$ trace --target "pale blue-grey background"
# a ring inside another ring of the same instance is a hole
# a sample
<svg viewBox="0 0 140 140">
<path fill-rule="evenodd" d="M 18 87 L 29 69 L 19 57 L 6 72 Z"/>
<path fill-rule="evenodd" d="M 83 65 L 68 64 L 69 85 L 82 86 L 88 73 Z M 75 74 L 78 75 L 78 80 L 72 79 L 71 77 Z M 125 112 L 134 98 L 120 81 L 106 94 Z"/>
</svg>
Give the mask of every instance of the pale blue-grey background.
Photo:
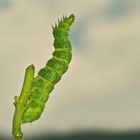
<svg viewBox="0 0 140 140">
<path fill-rule="evenodd" d="M 40 119 L 32 124 L 23 125 L 23 131 L 25 135 L 35 135 L 39 133 L 60 132 L 64 133 L 71 132 L 78 130 L 96 130 L 117 131 L 140 130 L 140 60 L 140 0 L 64 0 L 19 0 L 0 0 L 0 78 L 0 98 L 0 132 L 11 135 L 11 131 L 12 117 L 14 112 L 13 99 L 13 95 L 19 95 L 22 85 L 25 69 L 29 64 L 34 64 L 36 68 L 36 72 L 43 67 L 53 52 L 53 40 L 51 24 L 54 25 L 58 18 L 73 13 L 75 14 L 76 19 L 71 29 L 70 37 L 73 45 L 73 58 L 68 71 L 63 77 L 61 81 L 57 84 L 48 101 L 44 112 Z"/>
</svg>

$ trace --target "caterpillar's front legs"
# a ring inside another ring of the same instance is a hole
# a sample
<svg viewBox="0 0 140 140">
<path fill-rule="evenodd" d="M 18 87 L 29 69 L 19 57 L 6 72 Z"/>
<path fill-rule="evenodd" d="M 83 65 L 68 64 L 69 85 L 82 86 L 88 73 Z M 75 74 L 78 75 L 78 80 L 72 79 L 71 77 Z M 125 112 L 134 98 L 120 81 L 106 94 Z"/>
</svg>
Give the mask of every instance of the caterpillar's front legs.
<svg viewBox="0 0 140 140">
<path fill-rule="evenodd" d="M 13 119 L 12 133 L 15 140 L 23 140 L 23 135 L 21 129 L 21 123 L 23 122 L 21 122 L 24 111 L 25 111 L 26 105 L 28 101 L 32 85 L 32 83 L 34 76 L 34 72 L 35 70 L 33 65 L 30 65 L 30 66 L 26 68 L 25 76 L 24 78 L 24 82 L 22 87 L 22 91 L 21 92 L 20 97 L 17 97 L 16 95 L 15 100 L 15 111 Z"/>
</svg>

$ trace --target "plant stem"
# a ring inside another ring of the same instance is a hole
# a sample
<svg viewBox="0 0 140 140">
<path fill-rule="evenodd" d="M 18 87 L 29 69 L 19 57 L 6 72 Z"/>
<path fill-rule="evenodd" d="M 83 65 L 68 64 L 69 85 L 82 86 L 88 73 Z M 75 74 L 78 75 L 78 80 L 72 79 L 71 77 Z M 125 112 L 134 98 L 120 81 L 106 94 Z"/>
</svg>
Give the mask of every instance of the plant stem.
<svg viewBox="0 0 140 140">
<path fill-rule="evenodd" d="M 12 132 L 14 139 L 15 140 L 23 140 L 23 134 L 21 130 L 22 118 L 24 112 L 27 106 L 27 102 L 29 97 L 32 84 L 32 83 L 34 76 L 34 72 L 35 70 L 33 65 L 30 65 L 30 66 L 26 68 L 25 77 L 24 76 L 24 81 L 21 92 L 20 97 L 15 96 L 15 104 L 14 102 L 15 107 L 15 111 L 13 119 Z"/>
</svg>

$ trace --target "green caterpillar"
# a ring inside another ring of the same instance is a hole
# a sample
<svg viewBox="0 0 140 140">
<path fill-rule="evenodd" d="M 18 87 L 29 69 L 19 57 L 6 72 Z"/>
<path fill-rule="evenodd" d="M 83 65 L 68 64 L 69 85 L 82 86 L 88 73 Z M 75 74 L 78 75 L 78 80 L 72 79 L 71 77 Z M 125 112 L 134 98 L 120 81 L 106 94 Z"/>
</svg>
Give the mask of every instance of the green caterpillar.
<svg viewBox="0 0 140 140">
<path fill-rule="evenodd" d="M 53 57 L 47 62 L 46 66 L 39 71 L 37 76 L 33 79 L 32 86 L 29 98 L 27 103 L 27 107 L 26 107 L 22 117 L 22 123 L 27 123 L 32 122 L 38 119 L 41 115 L 44 109 L 46 101 L 48 100 L 50 92 L 53 90 L 54 86 L 61 78 L 62 74 L 63 74 L 67 71 L 68 67 L 68 65 L 70 62 L 72 57 L 71 50 L 72 50 L 70 41 L 69 40 L 69 32 L 71 24 L 74 22 L 74 16 L 73 14 L 68 17 L 62 17 L 64 18 L 59 21 L 58 20 L 58 25 L 54 25 L 56 26 L 51 28 L 53 28 L 54 44 L 53 43 L 55 50 L 53 53 Z"/>
</svg>

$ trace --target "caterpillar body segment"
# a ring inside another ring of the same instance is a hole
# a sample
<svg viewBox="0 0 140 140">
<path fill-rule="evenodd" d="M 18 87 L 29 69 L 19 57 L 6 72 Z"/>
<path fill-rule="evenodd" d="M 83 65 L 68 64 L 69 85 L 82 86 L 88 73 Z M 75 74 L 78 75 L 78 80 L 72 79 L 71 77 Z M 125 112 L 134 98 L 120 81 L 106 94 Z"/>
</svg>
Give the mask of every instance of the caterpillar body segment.
<svg viewBox="0 0 140 140">
<path fill-rule="evenodd" d="M 53 28 L 54 43 L 53 43 L 55 50 L 53 53 L 53 57 L 47 62 L 46 66 L 39 71 L 37 76 L 33 79 L 32 87 L 29 99 L 27 104 L 27 108 L 26 108 L 22 118 L 22 123 L 27 123 L 32 122 L 38 119 L 41 115 L 45 107 L 45 104 L 49 97 L 50 92 L 54 89 L 54 85 L 60 80 L 62 75 L 67 71 L 69 63 L 70 63 L 72 57 L 71 50 L 72 50 L 70 41 L 69 40 L 69 32 L 71 24 L 74 22 L 74 16 L 73 14 L 68 17 L 63 17 L 63 19 L 59 20 L 58 24 L 51 28 Z"/>
</svg>

